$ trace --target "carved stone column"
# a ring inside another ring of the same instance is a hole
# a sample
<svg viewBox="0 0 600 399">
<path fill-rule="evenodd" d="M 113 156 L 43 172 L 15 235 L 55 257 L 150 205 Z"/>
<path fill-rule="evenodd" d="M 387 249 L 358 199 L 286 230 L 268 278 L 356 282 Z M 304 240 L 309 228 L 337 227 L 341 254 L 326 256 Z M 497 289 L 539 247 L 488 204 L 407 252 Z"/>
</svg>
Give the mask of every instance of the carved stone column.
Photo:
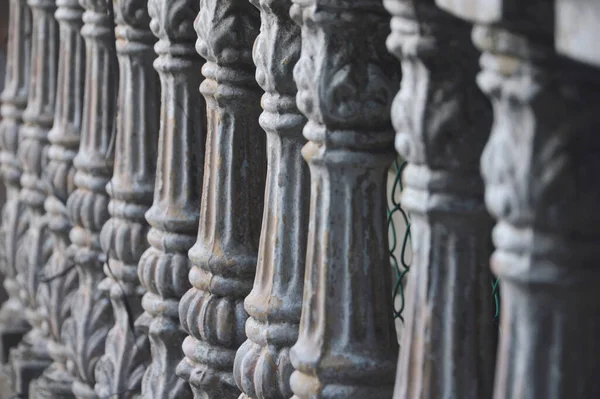
<svg viewBox="0 0 600 399">
<path fill-rule="evenodd" d="M 7 192 L 7 198 L 3 210 L 1 236 L 2 260 L 3 284 L 9 297 L 0 310 L 0 361 L 5 364 L 8 360 L 9 349 L 17 345 L 29 328 L 24 315 L 24 307 L 20 299 L 16 264 L 17 244 L 23 237 L 27 229 L 23 204 L 19 198 L 21 171 L 21 166 L 17 158 L 19 131 L 22 124 L 22 116 L 27 103 L 30 70 L 31 40 L 31 14 L 25 0 L 10 0 L 9 29 L 5 86 L 0 98 L 1 104 L 0 113 L 2 117 L 0 124 L 0 166 Z"/>
<path fill-rule="evenodd" d="M 398 348 L 393 316 L 386 217 L 386 187 L 387 171 L 394 158 L 393 140 L 394 132 L 390 122 L 390 106 L 399 86 L 399 66 L 385 48 L 385 40 L 389 32 L 389 17 L 380 0 L 295 0 L 290 13 L 302 28 L 302 53 L 293 73 L 298 87 L 297 106 L 309 119 L 303 134 L 309 141 L 302 151 L 311 171 L 311 198 L 305 283 L 299 337 L 290 354 L 295 371 L 291 377 L 291 387 L 296 399 L 321 398 L 390 398 L 392 393 Z"/>
<path fill-rule="evenodd" d="M 473 40 L 483 52 L 480 61 L 482 69 L 477 82 L 494 104 L 495 121 L 490 138 L 482 157 L 482 171 L 486 185 L 486 204 L 491 213 L 499 219 L 492 235 L 496 249 L 491 259 L 492 270 L 500 276 L 502 295 L 501 330 L 494 393 L 496 399 L 521 398 L 591 398 L 600 396 L 600 386 L 597 382 L 600 364 L 595 348 L 600 329 L 600 293 L 597 287 L 600 256 L 600 216 L 596 210 L 600 197 L 600 120 L 598 113 L 600 102 L 600 71 L 562 58 L 554 48 L 554 8 L 552 2 L 540 1 L 526 2 L 497 0 L 496 15 L 481 15 L 474 11 L 487 9 L 481 1 L 464 8 L 454 5 L 451 10 L 479 23 L 473 30 Z"/>
<path fill-rule="evenodd" d="M 77 273 L 72 264 L 72 259 L 67 256 L 67 249 L 70 244 L 69 232 L 72 227 L 65 202 L 74 190 L 74 175 L 73 160 L 77 152 L 82 122 L 85 69 L 85 47 L 83 38 L 80 34 L 83 10 L 76 0 L 57 0 L 57 9 L 55 16 L 60 26 L 60 39 L 58 75 L 54 126 L 47 136 L 51 144 L 48 151 L 49 163 L 46 172 L 49 185 L 49 195 L 45 202 L 45 208 L 48 220 L 48 227 L 53 237 L 53 253 L 44 271 L 44 277 L 49 281 L 42 281 L 40 288 L 40 305 L 44 310 L 46 326 L 49 332 L 48 351 L 54 361 L 32 388 L 32 395 L 37 398 L 72 398 L 71 387 L 74 377 L 67 371 L 66 364 L 71 355 L 64 342 L 67 329 L 72 328 L 71 306 L 78 284 Z"/>
<path fill-rule="evenodd" d="M 30 382 L 39 376 L 51 361 L 47 351 L 47 334 L 42 330 L 43 315 L 38 308 L 38 293 L 39 277 L 52 252 L 53 241 L 50 235 L 44 209 L 44 203 L 47 193 L 47 184 L 43 175 L 48 163 L 48 135 L 54 120 L 57 83 L 58 51 L 59 36 L 58 25 L 54 17 L 56 7 L 55 0 L 28 0 L 32 15 L 31 74 L 29 82 L 28 104 L 23 114 L 24 125 L 20 129 L 18 153 L 22 168 L 20 199 L 25 206 L 24 210 L 28 225 L 28 231 L 17 244 L 17 257 L 16 262 L 21 298 L 25 305 L 25 314 L 32 330 L 28 332 L 19 346 L 11 351 L 10 360 L 14 389 L 17 394 L 27 396 Z"/>
<path fill-rule="evenodd" d="M 295 103 L 296 87 L 293 77 L 293 69 L 300 55 L 300 27 L 289 17 L 290 0 L 252 0 L 253 4 L 261 11 L 261 31 L 254 46 L 253 56 L 257 68 L 256 79 L 265 92 L 262 98 L 263 111 L 259 121 L 267 136 L 268 173 L 265 194 L 265 208 L 263 218 L 256 276 L 253 288 L 245 301 L 245 308 L 250 316 L 246 323 L 247 341 L 241 346 L 236 355 L 234 373 L 237 385 L 243 392 L 242 398 L 271 399 L 289 399 L 292 395 L 288 380 L 293 370 L 289 357 L 289 349 L 297 340 L 301 310 L 308 224 L 310 179 L 308 167 L 301 155 L 301 148 L 306 142 L 301 131 L 307 119 L 298 111 Z"/>
<path fill-rule="evenodd" d="M 190 288 L 188 273 L 191 267 L 187 252 L 194 244 L 198 227 L 204 158 L 204 148 L 206 133 L 206 108 L 204 100 L 198 89 L 202 79 L 201 70 L 204 60 L 195 52 L 194 44 L 197 37 L 193 27 L 193 22 L 199 10 L 199 2 L 195 0 L 149 0 L 148 10 L 152 19 L 150 27 L 159 40 L 155 46 L 158 57 L 154 63 L 161 80 L 160 132 L 154 201 L 145 217 L 152 227 L 148 235 L 150 246 L 143 255 L 139 263 L 138 273 L 141 283 L 147 290 L 142 302 L 145 312 L 136 323 L 145 326 L 151 341 L 152 362 L 146 370 L 142 384 L 142 396 L 158 399 L 188 399 L 192 397 L 192 392 L 188 383 L 175 374 L 176 366 L 184 357 L 181 346 L 186 335 L 179 322 L 178 304 L 180 299 Z"/>
<path fill-rule="evenodd" d="M 112 175 L 113 165 L 112 142 L 116 133 L 115 119 L 117 103 L 118 67 L 115 51 L 114 32 L 114 23 L 107 8 L 108 3 L 103 0 L 80 0 L 80 4 L 86 9 L 83 18 L 84 25 L 81 32 L 86 44 L 86 67 L 84 105 L 80 147 L 74 161 L 76 172 L 74 178 L 76 189 L 69 197 L 67 207 L 73 227 L 70 233 L 71 244 L 69 251 L 77 267 L 79 278 L 79 287 L 74 300 L 77 305 L 72 308 L 73 326 L 66 339 L 72 347 L 73 365 L 76 375 L 72 388 L 76 398 L 96 398 L 94 391 L 95 381 L 95 366 L 104 352 L 106 335 L 114 323 L 110 301 L 106 293 L 101 290 L 99 284 L 105 276 L 101 268 L 106 258 L 100 246 L 100 230 L 109 218 L 108 207 L 109 198 L 105 188 Z"/>
<path fill-rule="evenodd" d="M 149 228 L 144 216 L 152 203 L 158 146 L 160 90 L 158 76 L 152 65 L 156 56 L 152 45 L 156 40 L 149 27 L 150 19 L 147 12 L 147 1 L 113 0 L 116 22 L 116 48 L 119 60 L 119 108 L 116 130 L 116 148 L 113 177 L 106 188 L 111 198 L 109 205 L 110 219 L 104 226 L 101 233 L 101 245 L 108 258 L 103 270 L 107 276 L 102 285 L 110 294 L 115 322 L 106 339 L 105 354 L 96 367 L 96 393 L 101 398 L 116 395 L 121 398 L 131 398 L 140 393 L 142 378 L 151 358 L 147 331 L 135 326 L 134 322 L 142 312 L 141 301 L 144 291 L 139 282 L 137 269 L 141 256 L 148 247 L 147 235 Z"/>
<path fill-rule="evenodd" d="M 490 103 L 476 85 L 475 79 L 478 69 L 478 53 L 470 41 L 471 25 L 437 8 L 433 0 L 385 0 L 385 6 L 393 16 L 387 48 L 402 61 L 403 79 L 401 89 L 394 102 L 392 117 L 397 132 L 396 149 L 409 163 L 404 172 L 403 206 L 411 215 L 411 229 L 413 248 L 413 263 L 408 278 L 408 293 L 402 344 L 396 379 L 395 398 L 488 398 L 492 396 L 497 336 L 491 283 L 493 278 L 488 267 L 488 260 L 492 250 L 491 237 L 492 220 L 485 210 L 483 181 L 480 176 L 479 160 L 491 128 L 492 112 Z"/>
<path fill-rule="evenodd" d="M 260 90 L 255 81 L 251 53 L 252 46 L 257 36 L 260 23 L 258 10 L 245 0 L 200 0 L 200 10 L 195 25 L 199 37 L 196 47 L 201 56 L 207 60 L 202 72 L 206 79 L 199 87 L 207 102 L 207 132 L 205 169 L 197 242 L 188 253 L 194 265 L 188 276 L 193 287 L 183 296 L 179 307 L 180 319 L 184 329 L 190 334 L 182 344 L 186 358 L 178 365 L 177 373 L 189 382 L 197 398 L 236 398 L 239 394 L 232 373 L 236 350 L 247 339 L 243 328 L 247 317 L 242 301 L 251 292 L 256 266 L 265 187 L 266 157 L 265 135 L 258 123 L 260 112 Z"/>
</svg>

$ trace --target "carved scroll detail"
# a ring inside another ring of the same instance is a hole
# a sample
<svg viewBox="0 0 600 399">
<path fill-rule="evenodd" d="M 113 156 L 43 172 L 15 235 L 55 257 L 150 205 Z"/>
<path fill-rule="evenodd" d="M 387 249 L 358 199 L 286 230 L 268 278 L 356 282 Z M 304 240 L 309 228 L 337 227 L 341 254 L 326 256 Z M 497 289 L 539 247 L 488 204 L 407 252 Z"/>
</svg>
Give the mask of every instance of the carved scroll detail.
<svg viewBox="0 0 600 399">
<path fill-rule="evenodd" d="M 239 395 L 232 373 L 236 349 L 245 341 L 244 325 L 247 318 L 242 302 L 251 290 L 255 271 L 260 233 L 266 168 L 265 137 L 258 123 L 260 112 L 260 91 L 254 79 L 251 49 L 259 28 L 259 13 L 249 2 L 234 0 L 202 0 L 195 25 L 198 35 L 197 50 L 207 61 L 202 70 L 205 79 L 200 88 L 207 102 L 207 126 L 206 157 L 198 237 L 189 255 L 194 265 L 189 275 L 192 287 L 182 298 L 179 309 L 182 325 L 189 334 L 182 346 L 186 356 L 177 369 L 178 374 L 190 383 L 196 397 L 235 398 Z"/>
<path fill-rule="evenodd" d="M 396 363 L 397 342 L 393 319 L 387 238 L 385 196 L 387 171 L 394 157 L 393 144 L 394 132 L 390 122 L 390 106 L 399 85 L 398 64 L 385 48 L 385 39 L 389 33 L 389 18 L 379 0 L 297 0 L 291 8 L 291 15 L 302 28 L 302 53 L 294 71 L 295 80 L 298 86 L 297 105 L 309 119 L 303 134 L 309 141 L 302 150 L 311 173 L 311 195 L 305 285 L 298 342 L 291 349 L 290 355 L 295 371 L 291 377 L 291 387 L 296 399 L 353 397 L 368 398 L 389 398 L 392 393 Z"/>
</svg>

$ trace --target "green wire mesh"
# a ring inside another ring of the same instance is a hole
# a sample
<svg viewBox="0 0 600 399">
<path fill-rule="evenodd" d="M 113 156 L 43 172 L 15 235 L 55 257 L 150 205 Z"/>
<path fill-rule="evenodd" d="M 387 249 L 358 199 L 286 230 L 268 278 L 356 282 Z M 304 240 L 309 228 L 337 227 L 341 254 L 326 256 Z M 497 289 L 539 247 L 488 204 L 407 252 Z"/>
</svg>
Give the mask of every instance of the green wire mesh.
<svg viewBox="0 0 600 399">
<path fill-rule="evenodd" d="M 401 179 L 402 173 L 406 165 L 406 161 L 399 161 L 397 158 L 394 163 L 395 174 L 395 178 L 391 189 L 390 200 L 388 204 L 388 210 L 387 219 L 390 238 L 390 257 L 392 266 L 395 273 L 396 280 L 393 291 L 394 305 L 394 318 L 404 321 L 402 314 L 405 306 L 404 289 L 406 276 L 410 269 L 410 263 L 407 259 L 407 253 L 410 242 L 410 222 L 407 212 L 401 207 L 400 198 L 400 194 L 402 190 L 402 183 Z M 396 255 L 399 239 L 398 241 L 397 227 L 395 224 L 394 217 L 397 213 L 401 214 L 405 229 L 401 242 L 401 247 L 399 256 Z"/>
<path fill-rule="evenodd" d="M 396 279 L 393 290 L 394 308 L 394 318 L 404 321 L 402 314 L 405 306 L 404 288 L 406 284 L 405 280 L 410 268 L 410 263 L 407 259 L 407 254 L 410 243 L 411 236 L 410 231 L 410 220 L 408 215 L 401 205 L 400 198 L 400 194 L 403 188 L 401 179 L 403 171 L 408 162 L 396 159 L 394 163 L 395 178 L 392 186 L 388 203 L 388 208 L 387 219 L 390 242 L 390 257 L 391 263 Z M 499 325 L 500 307 L 500 300 L 499 279 L 495 278 L 491 281 L 493 302 L 495 308 L 494 319 L 495 323 Z M 399 256 L 396 255 L 399 241 L 397 227 L 395 223 L 394 217 L 397 213 L 401 214 L 405 229 L 401 242 L 401 246 Z"/>
</svg>

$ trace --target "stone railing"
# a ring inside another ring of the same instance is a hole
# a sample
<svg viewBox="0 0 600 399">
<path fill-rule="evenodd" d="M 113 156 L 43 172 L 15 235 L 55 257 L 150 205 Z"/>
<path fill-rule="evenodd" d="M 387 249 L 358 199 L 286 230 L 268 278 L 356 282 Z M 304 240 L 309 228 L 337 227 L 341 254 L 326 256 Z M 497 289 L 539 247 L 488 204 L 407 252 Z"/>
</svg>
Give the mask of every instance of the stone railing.
<svg viewBox="0 0 600 399">
<path fill-rule="evenodd" d="M 0 166 L 7 194 L 2 216 L 0 265 L 8 298 L 0 309 L 0 355 L 18 398 L 290 399 L 513 399 L 584 399 L 600 397 L 600 360 L 594 343 L 600 334 L 600 290 L 595 287 L 600 251 L 600 135 L 600 89 L 600 3 L 581 0 L 10 0 L 9 33 L 5 87 L 1 97 Z M 404 160 L 401 204 L 410 217 L 412 257 L 401 324 L 395 318 L 386 213 L 389 169 L 398 156 Z M 492 286 L 497 276 L 501 283 L 501 317 L 498 329 Z"/>
</svg>

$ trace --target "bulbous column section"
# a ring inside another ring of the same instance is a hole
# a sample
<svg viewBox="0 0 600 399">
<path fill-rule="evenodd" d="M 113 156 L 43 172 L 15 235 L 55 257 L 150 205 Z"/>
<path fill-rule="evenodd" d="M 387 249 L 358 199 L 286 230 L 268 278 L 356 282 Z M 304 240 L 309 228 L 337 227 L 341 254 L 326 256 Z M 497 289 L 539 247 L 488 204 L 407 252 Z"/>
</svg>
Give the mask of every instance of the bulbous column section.
<svg viewBox="0 0 600 399">
<path fill-rule="evenodd" d="M 152 19 L 150 27 L 159 40 L 154 47 L 158 57 L 153 63 L 160 76 L 161 88 L 160 130 L 154 201 L 145 217 L 152 227 L 148 235 L 150 246 L 143 255 L 139 263 L 138 272 L 139 280 L 147 291 L 141 302 L 145 311 L 136 323 L 146 329 L 150 338 L 152 361 L 145 373 L 142 384 L 142 396 L 158 399 L 191 399 L 192 393 L 189 384 L 175 374 L 177 365 L 184 357 L 181 346 L 186 334 L 179 323 L 178 302 L 190 287 L 188 276 L 191 265 L 186 252 L 194 245 L 198 227 L 204 160 L 204 148 L 206 133 L 206 105 L 198 89 L 202 79 L 201 70 L 204 60 L 195 52 L 194 44 L 197 37 L 192 24 L 199 10 L 199 2 L 195 0 L 150 0 L 147 8 Z"/>
<path fill-rule="evenodd" d="M 290 357 L 295 370 L 291 377 L 291 386 L 295 399 L 356 398 L 391 398 L 398 348 L 393 316 L 386 218 L 386 188 L 387 172 L 394 158 L 393 140 L 394 132 L 390 122 L 390 106 L 399 85 L 399 66 L 385 48 L 385 39 L 389 33 L 389 18 L 380 0 L 297 0 L 291 8 L 291 15 L 302 28 L 302 53 L 294 71 L 295 80 L 298 86 L 297 105 L 309 119 L 303 134 L 309 141 L 302 150 L 311 170 L 311 195 L 305 285 L 298 342 L 291 348 Z"/>
<path fill-rule="evenodd" d="M 8 361 L 9 350 L 18 344 L 22 337 L 30 329 L 24 314 L 24 306 L 20 299 L 17 280 L 18 270 L 16 266 L 17 252 L 17 243 L 22 240 L 27 230 L 24 206 L 19 197 L 20 181 L 22 170 L 17 155 L 19 139 L 19 130 L 23 122 L 22 117 L 27 104 L 30 73 L 31 39 L 31 12 L 25 0 L 11 0 L 9 6 L 8 28 L 9 32 L 8 40 L 6 72 L 4 89 L 0 97 L 2 121 L 0 123 L 0 168 L 6 188 L 6 202 L 2 211 L 2 226 L 0 233 L 2 256 L 2 272 L 4 276 L 3 284 L 9 297 L 0 310 L 0 362 L 4 363 Z"/>
<path fill-rule="evenodd" d="M 105 276 L 101 267 L 106 259 L 100 245 L 100 230 L 109 218 L 108 207 L 109 199 L 106 188 L 113 172 L 113 158 L 111 142 L 116 131 L 115 120 L 117 103 L 118 67 L 114 49 L 114 23 L 109 14 L 106 0 L 80 0 L 80 4 L 85 8 L 81 33 L 86 42 L 86 54 L 84 108 L 79 150 L 74 160 L 75 172 L 74 181 L 76 189 L 69 197 L 67 204 L 68 213 L 73 225 L 69 236 L 72 243 L 68 250 L 78 270 L 79 287 L 74 300 L 77 305 L 72 308 L 73 328 L 68 332 L 67 341 L 73 354 L 73 367 L 77 377 L 72 386 L 73 394 L 78 398 L 97 398 L 94 389 L 96 364 L 104 352 L 106 335 L 114 323 L 109 297 L 98 286 Z"/>
<path fill-rule="evenodd" d="M 48 197 L 45 201 L 45 208 L 48 221 L 48 228 L 53 238 L 53 253 L 43 272 L 46 281 L 41 282 L 39 296 L 39 302 L 44 311 L 46 327 L 50 335 L 48 342 L 48 351 L 53 361 L 32 389 L 32 396 L 38 398 L 66 398 L 73 397 L 71 390 L 73 376 L 67 369 L 67 362 L 71 355 L 64 342 L 66 330 L 72 328 L 71 308 L 78 284 L 77 273 L 72 264 L 72 260 L 67 254 L 67 249 L 70 245 L 69 232 L 72 227 L 65 202 L 74 190 L 74 172 L 73 161 L 78 149 L 83 111 L 83 105 L 85 69 L 85 44 L 81 34 L 83 9 L 76 0 L 57 0 L 57 8 L 55 16 L 59 24 L 60 34 L 59 61 L 54 125 L 48 136 L 50 143 L 48 154 L 49 161 L 46 174 L 49 185 Z"/>
<path fill-rule="evenodd" d="M 10 360 L 14 389 L 17 394 L 27 397 L 30 382 L 39 376 L 51 361 L 47 349 L 47 333 L 42 329 L 43 315 L 38 307 L 38 296 L 39 278 L 52 253 L 53 241 L 48 229 L 48 220 L 45 215 L 44 204 L 47 194 L 47 184 L 43 175 L 48 163 L 48 135 L 54 120 L 57 79 L 59 36 L 58 25 L 54 17 L 56 6 L 55 0 L 29 0 L 28 4 L 32 13 L 32 23 L 31 74 L 29 82 L 28 103 L 23 115 L 24 124 L 20 130 L 18 155 L 23 171 L 19 196 L 25 207 L 24 211 L 28 224 L 28 231 L 17 244 L 17 254 L 16 265 L 19 272 L 20 295 L 25 307 L 25 315 L 32 328 L 15 350 L 11 351 Z"/>
<path fill-rule="evenodd" d="M 107 336 L 104 355 L 96 367 L 96 393 L 101 398 L 117 395 L 121 398 L 132 398 L 141 391 L 141 382 L 146 368 L 150 361 L 150 350 L 147 332 L 133 324 L 142 312 L 141 301 L 144 290 L 140 285 L 137 275 L 138 262 L 148 246 L 147 235 L 149 228 L 144 215 L 151 205 L 154 186 L 158 143 L 160 91 L 158 76 L 152 65 L 156 56 L 153 49 L 155 38 L 150 31 L 146 0 L 113 0 L 116 22 L 116 46 L 119 62 L 119 100 L 116 131 L 116 149 L 114 163 L 114 175 L 106 188 L 111 198 L 109 205 L 110 219 L 102 228 L 100 240 L 103 251 L 109 256 L 103 270 L 108 277 L 101 283 L 101 288 L 109 292 L 113 308 L 115 323 Z"/>
<path fill-rule="evenodd" d="M 296 87 L 293 77 L 293 69 L 300 55 L 300 27 L 289 17 L 290 0 L 257 0 L 252 2 L 261 12 L 261 31 L 254 46 L 253 57 L 257 68 L 256 80 L 266 92 L 262 98 L 263 111 L 259 121 L 267 136 L 268 169 L 265 196 L 265 203 L 256 275 L 253 288 L 245 301 L 245 308 L 250 317 L 246 323 L 247 341 L 241 346 L 236 355 L 234 373 L 237 385 L 244 392 L 240 398 L 275 399 L 287 399 L 293 396 L 288 381 L 293 370 L 289 357 L 289 349 L 297 340 L 301 309 L 308 225 L 310 178 L 308 167 L 301 155 L 301 148 L 306 142 L 301 132 L 306 120 L 295 105 Z"/>
<path fill-rule="evenodd" d="M 397 132 L 396 149 L 409 163 L 404 172 L 403 206 L 411 215 L 411 231 L 414 257 L 409 278 L 405 324 L 398 366 L 394 398 L 429 399 L 454 397 L 469 399 L 490 398 L 492 394 L 497 336 L 491 285 L 493 278 L 487 265 L 492 250 L 491 236 L 492 221 L 485 209 L 483 184 L 479 169 L 479 160 L 492 125 L 492 107 L 474 80 L 478 70 L 478 53 L 470 41 L 471 26 L 436 7 L 434 0 L 385 0 L 386 7 L 393 16 L 387 48 L 402 61 L 402 86 L 393 104 L 392 119 Z"/>
<path fill-rule="evenodd" d="M 188 253 L 194 265 L 188 276 L 193 287 L 184 295 L 179 306 L 180 319 L 183 327 L 189 334 L 183 343 L 185 358 L 178 366 L 177 373 L 190 383 L 196 398 L 237 398 L 240 393 L 236 386 L 232 373 L 236 350 L 245 340 L 244 325 L 247 318 L 243 303 L 244 298 L 250 293 L 255 273 L 263 205 L 266 169 L 266 152 L 265 135 L 258 123 L 260 112 L 260 90 L 254 79 L 254 69 L 251 57 L 252 46 L 258 34 L 260 20 L 258 11 L 246 0 L 200 0 L 200 10 L 195 25 L 199 37 L 195 47 L 207 62 L 202 69 L 205 79 L 200 88 L 207 102 L 207 139 L 199 229 L 196 243 Z"/>
</svg>

